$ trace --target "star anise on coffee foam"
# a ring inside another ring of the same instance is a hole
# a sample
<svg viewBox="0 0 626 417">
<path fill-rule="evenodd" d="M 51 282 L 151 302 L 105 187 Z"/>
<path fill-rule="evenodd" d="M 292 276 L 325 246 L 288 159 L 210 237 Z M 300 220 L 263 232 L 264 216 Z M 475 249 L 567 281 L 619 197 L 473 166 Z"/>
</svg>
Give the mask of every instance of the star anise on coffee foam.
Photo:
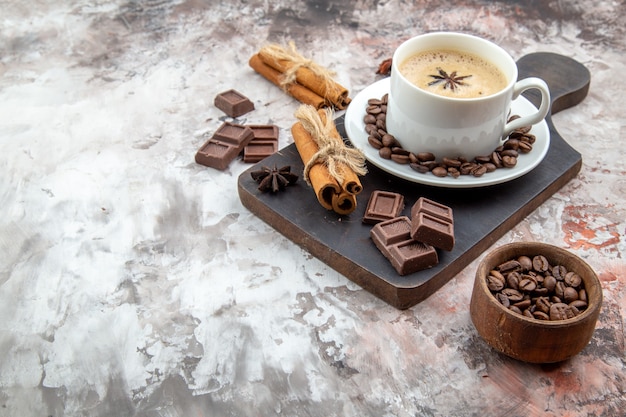
<svg viewBox="0 0 626 417">
<path fill-rule="evenodd" d="M 429 76 L 435 79 L 428 84 L 430 86 L 439 84 L 443 82 L 444 84 L 443 88 L 445 89 L 450 88 L 453 92 L 458 86 L 467 85 L 463 80 L 472 76 L 473 75 L 457 76 L 457 71 L 453 71 L 453 72 L 449 74 L 441 68 L 437 68 L 439 75 L 431 75 Z"/>
<path fill-rule="evenodd" d="M 278 167 L 271 168 L 263 166 L 261 170 L 251 172 L 251 176 L 259 185 L 258 189 L 263 192 L 270 191 L 275 193 L 283 189 L 287 186 L 295 183 L 298 179 L 298 175 L 291 172 L 291 166 L 285 166 L 279 169 Z"/>
</svg>

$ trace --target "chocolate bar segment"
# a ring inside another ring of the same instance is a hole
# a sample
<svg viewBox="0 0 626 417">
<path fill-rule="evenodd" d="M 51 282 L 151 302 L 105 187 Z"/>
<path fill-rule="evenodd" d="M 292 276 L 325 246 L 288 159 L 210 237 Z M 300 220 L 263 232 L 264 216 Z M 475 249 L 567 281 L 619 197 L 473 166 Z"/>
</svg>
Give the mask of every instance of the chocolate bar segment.
<svg viewBox="0 0 626 417">
<path fill-rule="evenodd" d="M 254 132 L 249 127 L 228 122 L 224 122 L 216 131 L 213 136 L 213 139 L 222 141 L 234 145 L 242 150 L 254 137 Z"/>
<path fill-rule="evenodd" d="M 438 264 L 438 256 L 435 248 L 426 244 L 412 240 L 408 240 L 392 246 L 389 249 L 388 259 L 399 274 L 403 276 L 411 273 L 430 268 Z"/>
<path fill-rule="evenodd" d="M 405 275 L 434 266 L 438 263 L 438 256 L 434 247 L 414 240 L 410 237 L 411 223 L 410 219 L 404 215 L 393 219 L 377 223 L 369 233 L 375 245 L 390 262 L 399 275 Z"/>
<path fill-rule="evenodd" d="M 378 190 L 374 190 L 370 196 L 362 221 L 367 224 L 374 224 L 395 218 L 399 216 L 404 208 L 404 199 L 403 195 L 396 193 Z"/>
<path fill-rule="evenodd" d="M 430 215 L 441 219 L 450 223 L 453 223 L 453 212 L 451 208 L 447 206 L 424 197 L 420 197 L 412 207 L 411 210 L 411 218 L 416 217 L 417 213 L 422 212 L 426 213 Z"/>
<path fill-rule="evenodd" d="M 411 236 L 414 240 L 422 242 L 447 251 L 452 251 L 455 241 L 453 224 L 424 212 L 418 212 L 416 216 L 411 219 Z"/>
<path fill-rule="evenodd" d="M 209 139 L 197 152 L 195 156 L 195 161 L 200 164 L 220 170 L 226 169 L 230 163 L 239 153 L 238 149 L 233 145 L 212 139 Z"/>
<path fill-rule="evenodd" d="M 243 149 L 243 161 L 247 163 L 256 163 L 278 151 L 278 142 L 279 130 L 277 126 L 273 125 L 247 125 L 253 132 L 254 136 L 251 142 Z"/>
<path fill-rule="evenodd" d="M 247 97 L 232 88 L 231 90 L 225 91 L 217 95 L 214 100 L 214 105 L 229 116 L 234 118 L 254 110 L 254 105 Z"/>
<path fill-rule="evenodd" d="M 410 240 L 411 222 L 409 218 L 405 216 L 401 216 L 396 218 L 382 222 L 377 223 L 370 232 L 371 237 L 378 248 L 387 247 L 399 242 Z"/>
</svg>

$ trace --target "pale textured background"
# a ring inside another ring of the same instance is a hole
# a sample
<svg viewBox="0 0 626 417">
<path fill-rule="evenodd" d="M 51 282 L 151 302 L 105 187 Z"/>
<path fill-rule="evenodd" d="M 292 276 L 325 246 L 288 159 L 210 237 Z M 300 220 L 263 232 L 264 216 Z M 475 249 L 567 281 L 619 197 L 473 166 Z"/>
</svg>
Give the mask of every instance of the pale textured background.
<svg viewBox="0 0 626 417">
<path fill-rule="evenodd" d="M 0 416 L 249 416 L 256 415 L 321 416 L 554 416 L 621 415 L 626 407 L 625 292 L 626 276 L 626 166 L 623 74 L 626 69 L 625 1 L 449 1 L 243 1 L 218 5 L 208 0 L 68 1 L 0 1 L 0 374 Z M 404 39 L 431 30 L 456 30 L 483 36 L 503 46 L 516 58 L 538 50 L 565 54 L 585 64 L 593 72 L 590 93 L 582 103 L 553 117 L 560 134 L 584 156 L 580 174 L 499 241 L 538 240 L 569 248 L 599 271 L 606 301 L 592 342 L 579 356 L 557 366 L 525 365 L 497 354 L 480 339 L 469 319 L 468 304 L 477 260 L 425 302 L 405 311 L 395 310 L 306 253 L 246 210 L 236 195 L 237 176 L 249 166 L 237 160 L 223 173 L 193 163 L 196 150 L 227 117 L 212 105 L 215 94 L 234 87 L 254 100 L 257 109 L 237 120 L 242 123 L 276 123 L 281 129 L 280 146 L 291 143 L 289 131 L 298 104 L 249 69 L 247 59 L 267 42 L 295 41 L 300 51 L 333 70 L 354 95 L 375 80 L 375 69 Z"/>
</svg>

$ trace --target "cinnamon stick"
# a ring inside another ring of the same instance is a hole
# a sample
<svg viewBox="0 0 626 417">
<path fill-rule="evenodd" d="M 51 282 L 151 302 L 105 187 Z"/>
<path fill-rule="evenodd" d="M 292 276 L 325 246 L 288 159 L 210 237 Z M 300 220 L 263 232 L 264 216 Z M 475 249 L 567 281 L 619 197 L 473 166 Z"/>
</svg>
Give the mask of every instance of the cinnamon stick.
<svg viewBox="0 0 626 417">
<path fill-rule="evenodd" d="M 350 102 L 349 93 L 347 89 L 332 79 L 332 72 L 303 57 L 297 52 L 293 43 L 290 43 L 290 49 L 283 48 L 277 45 L 269 45 L 261 49 L 258 54 L 261 59 L 264 63 L 278 71 L 284 75 L 282 82 L 284 86 L 295 82 L 309 89 L 326 100 L 327 105 L 332 106 L 338 109 L 345 109 Z"/>
<path fill-rule="evenodd" d="M 310 168 L 309 175 L 309 181 L 320 204 L 325 208 L 329 210 L 333 210 L 333 197 L 341 192 L 341 188 L 338 182 L 333 178 L 325 167 L 319 163 Z M 319 148 L 313 139 L 300 122 L 296 122 L 292 127 L 292 135 L 297 149 L 304 164 L 311 160 L 314 154 L 318 152 Z"/>
<path fill-rule="evenodd" d="M 331 209 L 339 214 L 350 214 L 356 207 L 356 195 L 363 190 L 358 175 L 365 174 L 363 154 L 357 150 L 346 146 L 340 136 L 332 119 L 331 109 L 321 110 L 315 110 L 312 106 L 302 105 L 296 112 L 297 121 L 292 127 L 292 133 L 296 147 L 305 166 L 304 173 L 304 178 L 313 188 L 320 204 L 327 209 Z"/>
<path fill-rule="evenodd" d="M 326 103 L 325 99 L 309 89 L 297 83 L 293 83 L 284 87 L 285 91 L 294 98 L 302 103 L 310 105 L 318 109 L 324 107 Z M 258 73 L 277 86 L 281 87 L 282 74 L 278 71 L 265 63 L 257 53 L 250 58 L 249 63 L 250 67 L 254 69 Z"/>
</svg>

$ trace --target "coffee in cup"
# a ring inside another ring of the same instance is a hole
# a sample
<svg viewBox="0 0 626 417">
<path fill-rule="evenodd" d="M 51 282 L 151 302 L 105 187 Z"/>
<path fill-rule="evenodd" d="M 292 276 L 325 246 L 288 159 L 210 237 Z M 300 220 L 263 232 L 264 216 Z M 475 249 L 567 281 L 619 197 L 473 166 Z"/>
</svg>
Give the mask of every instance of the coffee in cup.
<svg viewBox="0 0 626 417">
<path fill-rule="evenodd" d="M 492 95 L 504 89 L 507 84 L 505 75 L 492 63 L 477 55 L 457 50 L 443 49 L 439 50 L 429 50 L 420 52 L 406 59 L 399 67 L 400 72 L 407 80 L 423 90 L 439 95 L 456 98 L 477 98 Z"/>
</svg>

